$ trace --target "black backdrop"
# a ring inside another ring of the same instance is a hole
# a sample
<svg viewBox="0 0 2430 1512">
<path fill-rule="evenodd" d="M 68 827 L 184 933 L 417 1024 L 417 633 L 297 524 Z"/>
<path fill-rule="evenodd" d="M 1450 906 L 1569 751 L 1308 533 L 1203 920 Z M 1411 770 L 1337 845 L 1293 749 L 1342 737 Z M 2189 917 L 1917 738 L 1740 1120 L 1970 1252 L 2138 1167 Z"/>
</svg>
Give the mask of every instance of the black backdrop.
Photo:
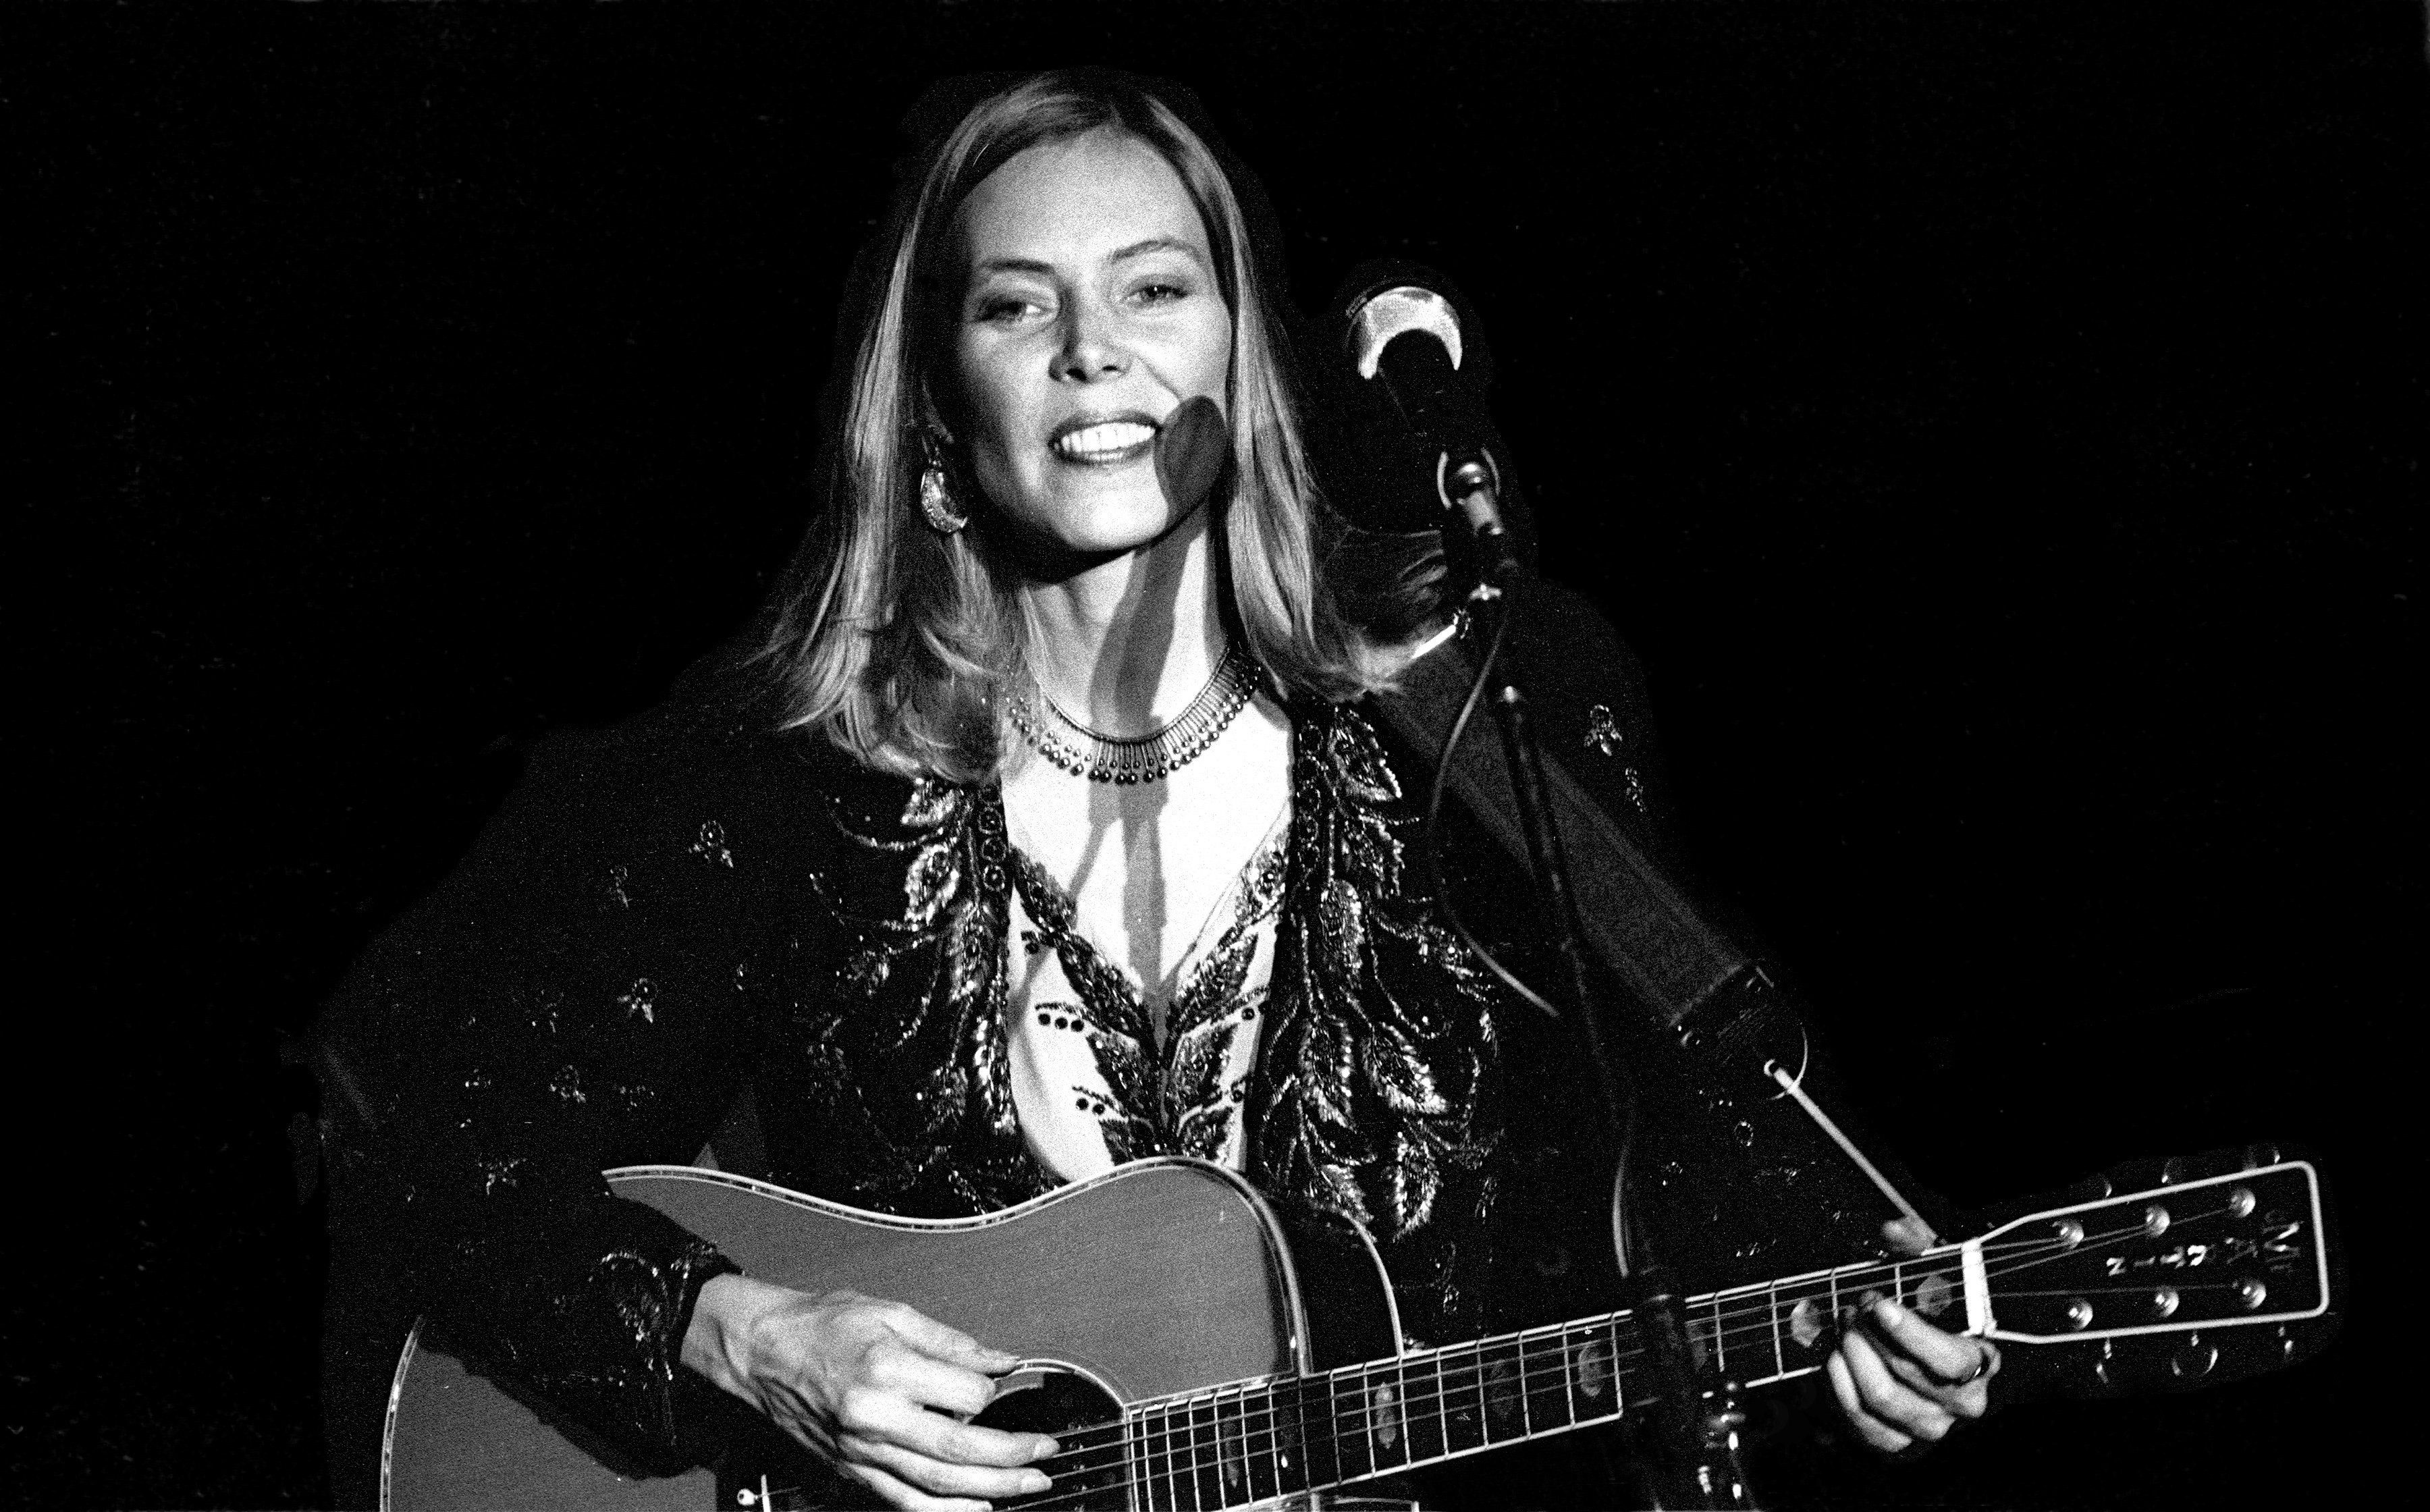
<svg viewBox="0 0 2430 1512">
<path fill-rule="evenodd" d="M 1451 271 L 1494 339 L 1499 422 L 1532 482 L 1549 572 L 1591 596 L 1643 656 L 1698 862 L 1804 977 L 1886 1138 L 1961 1202 L 2038 1188 L 2121 1156 L 2274 1136 L 2322 1154 L 2344 1196 L 2360 1307 L 2391 1272 L 2375 1185 L 2419 1177 L 2418 1143 L 2380 1141 L 2420 996 L 2409 981 L 2416 809 L 2398 736 L 2412 680 L 2422 406 L 2423 50 L 2419 7 L 1503 5 L 1448 8 L 1213 5 L 11 11 L 1 54 L 15 225 L 24 464 L 11 487 L 27 781 L 19 853 L 19 1151 L 40 1173 L 9 1296 L 10 1489 L 86 1504 L 299 1504 L 322 1494 L 311 1384 L 318 1223 L 293 1134 L 310 1091 L 278 1054 L 369 934 L 458 856 L 539 730 L 633 712 L 745 617 L 797 533 L 843 270 L 880 209 L 906 110 L 938 75 L 1086 59 L 1187 82 L 1273 197 L 1303 304 L 1368 257 L 1413 256 Z M 2368 1317 L 2318 1364 L 2195 1397 L 2004 1414 L 1918 1463 L 1773 1495 L 1916 1504 L 2184 1505 L 2321 1491 L 2355 1425 L 2375 1422 Z"/>
</svg>

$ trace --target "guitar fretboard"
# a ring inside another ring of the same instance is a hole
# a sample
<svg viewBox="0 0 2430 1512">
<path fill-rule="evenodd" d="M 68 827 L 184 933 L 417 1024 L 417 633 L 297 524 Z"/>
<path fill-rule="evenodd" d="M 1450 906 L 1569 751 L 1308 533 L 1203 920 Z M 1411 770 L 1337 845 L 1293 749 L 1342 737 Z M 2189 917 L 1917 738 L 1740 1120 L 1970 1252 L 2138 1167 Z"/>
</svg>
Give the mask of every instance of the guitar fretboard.
<svg viewBox="0 0 2430 1512">
<path fill-rule="evenodd" d="M 1616 1312 L 1313 1374 L 1250 1382 L 1136 1404 L 1118 1429 L 1065 1436 L 1061 1453 L 1043 1465 L 1059 1487 L 1030 1505 L 1055 1505 L 1068 1476 L 1101 1480 L 1116 1468 L 1153 1512 L 1204 1512 L 1348 1483 L 1615 1420 L 1653 1390 L 1631 1312 Z M 1835 1343 L 1838 1312 L 1869 1291 L 1890 1295 L 1928 1316 L 1939 1316 L 1963 1298 L 1959 1252 L 1954 1248 L 1895 1262 L 1860 1264 L 1695 1296 L 1684 1304 L 1689 1336 L 1704 1363 L 1751 1387 L 1819 1370 Z"/>
</svg>

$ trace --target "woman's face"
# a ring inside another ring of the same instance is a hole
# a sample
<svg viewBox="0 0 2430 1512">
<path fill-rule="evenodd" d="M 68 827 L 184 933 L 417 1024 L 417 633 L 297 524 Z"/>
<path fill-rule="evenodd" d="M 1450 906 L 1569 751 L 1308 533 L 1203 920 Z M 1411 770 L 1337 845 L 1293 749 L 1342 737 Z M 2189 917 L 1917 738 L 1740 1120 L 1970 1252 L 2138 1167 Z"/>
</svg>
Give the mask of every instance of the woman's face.
<svg viewBox="0 0 2430 1512">
<path fill-rule="evenodd" d="M 1151 544 L 1183 522 L 1158 485 L 1153 452 L 1159 426 L 1185 400 L 1202 395 L 1225 404 L 1231 344 L 1231 313 L 1221 296 L 1206 228 L 1180 177 L 1159 153 L 1133 137 L 1101 131 L 1028 149 L 991 173 L 966 199 L 956 221 L 966 282 L 953 319 L 960 427 L 977 484 L 1032 547 L 1052 558 L 1103 558 Z"/>
</svg>

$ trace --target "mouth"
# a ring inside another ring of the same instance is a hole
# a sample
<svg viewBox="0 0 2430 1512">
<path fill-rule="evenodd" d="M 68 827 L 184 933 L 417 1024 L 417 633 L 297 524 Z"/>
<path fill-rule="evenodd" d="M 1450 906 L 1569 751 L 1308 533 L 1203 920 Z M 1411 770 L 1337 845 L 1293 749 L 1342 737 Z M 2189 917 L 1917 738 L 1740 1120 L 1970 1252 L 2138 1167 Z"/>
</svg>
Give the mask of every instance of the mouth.
<svg viewBox="0 0 2430 1512">
<path fill-rule="evenodd" d="M 1086 466 L 1110 466 L 1129 462 L 1146 455 L 1153 446 L 1160 426 L 1146 415 L 1135 411 L 1112 415 L 1076 417 L 1057 427 L 1048 440 L 1049 450 L 1061 460 Z"/>
</svg>

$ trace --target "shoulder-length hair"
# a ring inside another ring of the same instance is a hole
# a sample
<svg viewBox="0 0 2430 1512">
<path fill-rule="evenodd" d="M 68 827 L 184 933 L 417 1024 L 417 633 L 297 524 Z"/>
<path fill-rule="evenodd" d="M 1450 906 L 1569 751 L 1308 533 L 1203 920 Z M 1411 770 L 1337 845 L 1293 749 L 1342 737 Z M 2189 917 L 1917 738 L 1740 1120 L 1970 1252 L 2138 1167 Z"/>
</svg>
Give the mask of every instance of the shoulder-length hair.
<svg viewBox="0 0 2430 1512">
<path fill-rule="evenodd" d="M 1316 487 L 1303 444 L 1286 351 L 1240 197 L 1214 149 L 1166 102 L 1138 81 L 1107 72 L 1038 74 L 970 108 L 902 182 L 889 228 L 863 267 L 862 325 L 824 471 L 825 497 L 781 587 L 758 659 L 774 673 L 783 726 L 815 728 L 869 767 L 960 782 L 988 780 L 1002 767 L 1000 697 L 1026 682 L 1037 628 L 1023 611 L 1010 545 L 984 500 L 966 497 L 970 526 L 949 537 L 928 527 L 919 510 L 919 427 L 940 419 L 930 379 L 948 378 L 950 314 L 962 295 L 951 231 L 962 201 L 991 173 L 1025 149 L 1099 130 L 1115 130 L 1154 147 L 1178 174 L 1203 220 L 1233 332 L 1227 403 L 1234 463 L 1207 507 L 1216 510 L 1217 572 L 1229 626 L 1287 695 L 1338 702 L 1382 684 L 1379 656 L 1339 611 L 1322 569 L 1339 531 Z"/>
</svg>

